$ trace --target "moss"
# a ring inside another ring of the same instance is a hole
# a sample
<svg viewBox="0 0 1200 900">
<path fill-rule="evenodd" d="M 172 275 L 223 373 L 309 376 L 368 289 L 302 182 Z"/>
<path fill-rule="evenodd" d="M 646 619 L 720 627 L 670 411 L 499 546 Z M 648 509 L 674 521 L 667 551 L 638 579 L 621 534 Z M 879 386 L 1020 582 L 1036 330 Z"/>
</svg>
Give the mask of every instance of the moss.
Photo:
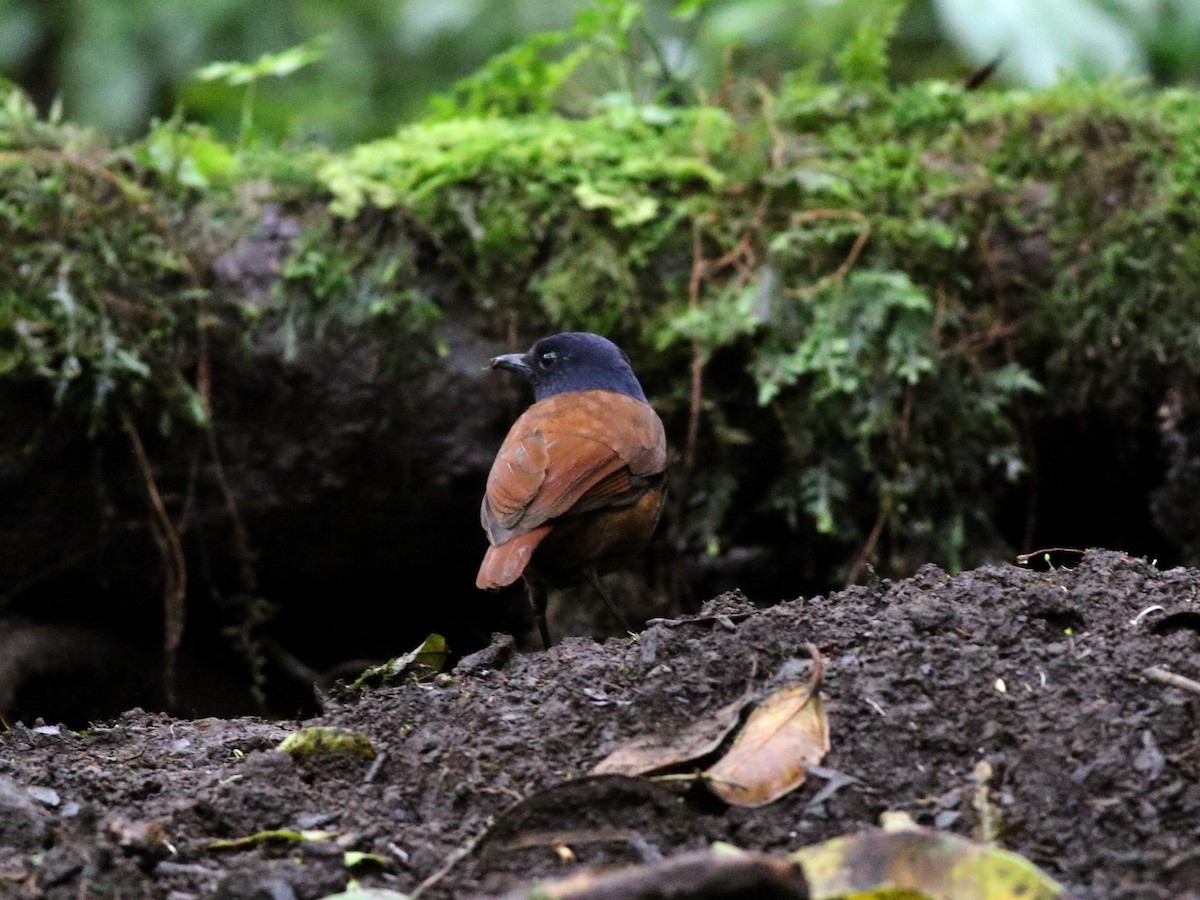
<svg viewBox="0 0 1200 900">
<path fill-rule="evenodd" d="M 700 551 L 765 540 L 755 517 L 796 536 L 825 535 L 846 565 L 873 558 L 901 570 L 930 559 L 951 567 L 972 563 L 1002 547 L 997 510 L 1029 470 L 1028 419 L 1096 409 L 1118 416 L 1154 408 L 1168 389 L 1200 373 L 1200 327 L 1192 299 L 1200 263 L 1195 201 L 1200 177 L 1200 97 L 1185 91 L 1151 93 L 1132 85 L 1066 86 L 1046 93 L 970 93 L 942 82 L 887 88 L 863 45 L 860 63 L 875 74 L 838 87 L 795 79 L 752 111 L 618 102 L 577 120 L 544 111 L 506 118 L 442 117 L 341 154 L 242 154 L 234 165 L 203 136 L 130 153 L 37 118 L 12 100 L 0 128 L 0 235 L 9 251 L 0 262 L 0 380 L 42 383 L 55 404 L 95 429 L 110 423 L 113 400 L 130 403 L 169 427 L 205 425 L 194 372 L 210 284 L 197 262 L 252 228 L 263 198 L 280 200 L 304 227 L 287 248 L 268 303 L 221 306 L 222 341 L 363 336 L 389 361 L 416 343 L 432 358 L 447 296 L 466 298 L 485 330 L 587 328 L 616 335 L 632 350 L 682 446 L 689 482 L 678 501 L 679 531 Z M 685 374 L 693 358 L 708 370 L 698 397 Z M 194 224 L 199 205 L 227 231 L 224 238 Z M 201 158 L 190 168 L 162 146 Z"/>
<path fill-rule="evenodd" d="M 1118 417 L 1155 407 L 1170 383 L 1196 375 L 1194 348 L 1200 345 L 1190 288 L 1198 258 L 1189 212 L 1180 204 L 1178 165 L 1188 163 L 1200 117 L 1200 100 L 1187 94 L 1152 95 L 1120 84 L 1099 89 L 1069 86 L 1048 94 L 969 95 L 951 86 L 930 83 L 885 92 L 798 86 L 776 104 L 778 139 L 800 150 L 763 174 L 776 203 L 793 208 L 785 226 L 768 235 L 774 293 L 748 352 L 762 400 L 775 404 L 794 462 L 782 466 L 769 503 L 795 524 L 807 516 L 818 528 L 906 570 L 927 557 L 952 566 L 973 562 L 997 549 L 996 511 L 1006 489 L 1024 473 L 1031 450 L 1019 426 L 1021 414 L 1052 416 L 1096 408 Z M 845 272 L 855 235 L 870 227 L 866 247 Z"/>
<path fill-rule="evenodd" d="M 6 249 L 0 260 L 0 376 L 12 382 L 46 384 L 56 406 L 92 431 L 113 424 L 116 404 L 161 410 L 164 429 L 176 421 L 203 425 L 204 409 L 184 372 L 194 363 L 198 296 L 194 268 L 172 227 L 169 198 L 156 195 L 131 171 L 120 154 L 93 137 L 38 121 L 19 95 L 12 94 L 0 128 L 0 241 Z"/>
<path fill-rule="evenodd" d="M 689 228 L 688 219 L 697 214 L 696 194 L 711 204 L 724 178 L 712 157 L 727 152 L 732 122 L 717 109 L 677 110 L 616 108 L 590 119 L 574 121 L 551 115 L 506 119 L 463 119 L 410 126 L 392 138 L 367 144 L 327 164 L 321 173 L 333 194 L 333 211 L 350 217 L 368 204 L 384 210 L 396 209 L 439 247 L 483 308 L 508 313 L 525 306 L 525 294 L 535 301 L 533 322 L 608 331 L 632 313 L 642 312 L 647 269 L 659 261 L 654 258 Z"/>
</svg>

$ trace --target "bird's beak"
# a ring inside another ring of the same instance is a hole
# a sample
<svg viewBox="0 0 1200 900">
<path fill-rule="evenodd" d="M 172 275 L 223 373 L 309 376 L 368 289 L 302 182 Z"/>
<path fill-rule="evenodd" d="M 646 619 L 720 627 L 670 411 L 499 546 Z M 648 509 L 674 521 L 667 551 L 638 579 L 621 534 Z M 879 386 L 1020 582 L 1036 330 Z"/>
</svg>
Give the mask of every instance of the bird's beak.
<svg viewBox="0 0 1200 900">
<path fill-rule="evenodd" d="M 489 368 L 494 369 L 502 369 L 524 375 L 528 376 L 531 371 L 524 354 L 506 354 L 508 355 L 497 356 L 490 361 Z"/>
</svg>

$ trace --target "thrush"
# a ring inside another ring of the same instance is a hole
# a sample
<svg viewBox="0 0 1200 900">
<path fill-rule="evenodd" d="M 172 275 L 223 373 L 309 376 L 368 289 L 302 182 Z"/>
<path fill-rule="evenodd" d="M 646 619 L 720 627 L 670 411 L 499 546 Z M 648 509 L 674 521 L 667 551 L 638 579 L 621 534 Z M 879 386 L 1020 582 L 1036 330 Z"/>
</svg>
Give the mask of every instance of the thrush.
<svg viewBox="0 0 1200 900">
<path fill-rule="evenodd" d="M 633 556 L 645 546 L 657 525 L 664 499 L 667 462 L 666 438 L 661 421 L 648 402 L 625 354 L 610 340 L 591 333 L 566 332 L 538 340 L 528 352 L 494 357 L 489 367 L 516 372 L 531 381 L 535 401 L 512 425 L 489 472 L 480 518 L 489 543 L 475 582 L 480 589 L 502 588 L 523 577 L 543 645 L 550 647 L 546 610 L 549 589 L 588 580 L 594 584 L 614 616 L 622 622 L 619 611 L 599 583 L 598 574 Z"/>
</svg>

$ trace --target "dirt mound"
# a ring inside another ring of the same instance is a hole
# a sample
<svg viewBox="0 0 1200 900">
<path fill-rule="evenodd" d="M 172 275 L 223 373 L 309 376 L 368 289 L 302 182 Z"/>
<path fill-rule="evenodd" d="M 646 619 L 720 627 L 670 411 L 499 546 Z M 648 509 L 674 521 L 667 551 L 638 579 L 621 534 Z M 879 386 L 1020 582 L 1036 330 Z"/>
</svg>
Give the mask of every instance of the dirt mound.
<svg viewBox="0 0 1200 900">
<path fill-rule="evenodd" d="M 296 725 L 246 719 L 182 721 L 135 712 L 84 732 L 18 726 L 0 735 L 0 896 L 319 897 L 343 887 L 349 878 L 406 892 L 435 875 L 423 897 L 491 895 L 582 865 L 641 862 L 719 841 L 779 853 L 875 823 L 883 810 L 905 809 L 920 823 L 968 835 L 981 824 L 976 765 L 990 763 L 989 797 L 999 818 L 999 844 L 1027 856 L 1083 897 L 1177 897 L 1200 891 L 1200 695 L 1145 676 L 1148 666 L 1200 677 L 1200 573 L 1095 550 L 1074 567 L 1037 572 L 1013 566 L 988 567 L 952 577 L 930 566 L 912 577 L 758 610 L 737 594 L 715 599 L 695 618 L 656 623 L 636 638 L 605 642 L 569 638 L 546 653 L 514 654 L 504 642 L 463 661 L 451 676 L 335 699 L 315 724 L 346 727 L 369 735 L 382 753 L 373 760 L 351 755 L 297 761 L 273 748 Z M 822 650 L 833 747 L 825 762 L 834 780 L 812 777 L 801 789 L 761 809 L 728 809 L 693 783 L 583 777 L 599 759 L 637 734 L 676 728 L 807 662 L 806 641 Z M 211 844 L 272 829 L 326 831 L 303 843 L 272 837 L 241 848 L 213 849 Z M 383 858 L 348 870 L 344 850 L 365 851 Z"/>
</svg>

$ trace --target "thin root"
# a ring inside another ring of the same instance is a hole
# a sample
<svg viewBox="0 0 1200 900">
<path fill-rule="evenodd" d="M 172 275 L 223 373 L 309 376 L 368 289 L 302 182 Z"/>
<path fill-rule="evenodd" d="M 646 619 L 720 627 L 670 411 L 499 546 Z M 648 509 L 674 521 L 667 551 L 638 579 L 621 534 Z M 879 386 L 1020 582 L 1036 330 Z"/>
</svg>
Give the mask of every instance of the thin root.
<svg viewBox="0 0 1200 900">
<path fill-rule="evenodd" d="M 494 824 L 494 817 L 489 817 L 482 829 L 448 855 L 441 867 L 424 880 L 411 892 L 410 897 L 415 899 L 419 897 L 426 891 L 438 883 L 463 859 L 471 854 L 483 839 L 487 836 Z"/>
</svg>

